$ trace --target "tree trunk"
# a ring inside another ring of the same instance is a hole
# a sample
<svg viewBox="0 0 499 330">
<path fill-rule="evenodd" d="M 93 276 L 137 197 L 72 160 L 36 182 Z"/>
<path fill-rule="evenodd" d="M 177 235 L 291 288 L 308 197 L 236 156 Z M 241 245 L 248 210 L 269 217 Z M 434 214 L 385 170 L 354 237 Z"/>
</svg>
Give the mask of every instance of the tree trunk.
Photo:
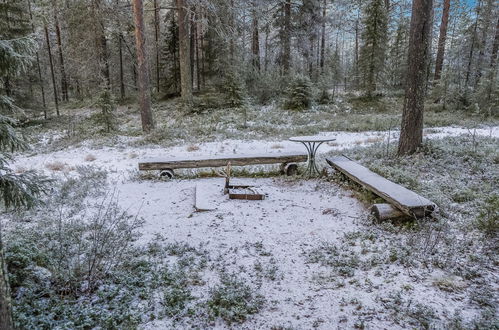
<svg viewBox="0 0 499 330">
<path fill-rule="evenodd" d="M 37 50 L 36 55 L 37 70 L 38 72 L 39 84 L 42 96 L 42 101 L 44 113 L 44 118 L 47 119 L 47 114 L 46 103 L 44 85 L 42 76 L 39 52 Z M 31 5 L 31 1 L 29 0 L 28 1 L 28 7 L 30 18 L 32 31 L 33 35 L 35 33 L 35 29 L 33 21 L 33 17 Z"/>
<path fill-rule="evenodd" d="M 282 68 L 284 74 L 288 74 L 290 69 L 291 55 L 291 35 L 290 37 L 291 31 L 291 0 L 285 0 L 284 5 L 284 27 L 282 43 L 283 50 L 282 51 Z"/>
<path fill-rule="evenodd" d="M 195 65 L 194 67 L 195 61 L 195 36 L 196 32 L 195 21 L 195 12 L 191 12 L 190 15 L 190 38 L 189 36 L 190 50 L 189 52 L 190 60 L 191 84 L 191 89 L 195 88 L 194 87 L 194 83 Z"/>
<path fill-rule="evenodd" d="M 55 79 L 55 75 L 53 61 L 52 57 L 50 41 L 48 29 L 46 23 L 44 27 L 45 33 L 46 41 L 49 60 L 51 72 L 52 82 L 53 87 L 54 99 L 56 110 L 57 116 L 60 116 L 59 110 L 58 97 L 57 87 Z"/>
<path fill-rule="evenodd" d="M 471 68 L 473 60 L 473 57 L 476 39 L 477 30 L 479 15 L 480 17 L 481 0 L 479 0 L 477 4 L 477 10 L 476 17 L 474 25 L 471 43 L 468 62 L 465 80 L 465 89 L 466 89 L 465 93 L 467 93 L 467 88 L 468 86 L 471 73 Z"/>
<path fill-rule="evenodd" d="M 483 11 L 482 9 L 482 16 L 484 16 L 482 23 L 482 33 L 480 42 L 479 47 L 479 52 L 477 65 L 476 70 L 476 74 L 475 87 L 478 85 L 482 76 L 482 70 L 485 63 L 485 54 L 487 43 L 489 28 L 491 24 L 491 14 L 494 10 L 494 4 L 492 0 L 487 0 L 485 6 Z"/>
<path fill-rule="evenodd" d="M 104 22 L 102 16 L 101 4 L 101 0 L 93 0 L 92 4 L 94 16 L 96 20 L 96 29 L 97 27 L 96 36 L 96 41 L 97 49 L 99 49 L 99 64 L 101 72 L 101 75 L 104 80 L 105 88 L 109 89 L 111 85 L 110 76 L 109 57 L 108 53 L 107 40 L 105 34 L 105 29 Z"/>
<path fill-rule="evenodd" d="M 14 325 L 12 317 L 12 309 L 10 287 L 8 279 L 8 275 L 4 255 L 4 251 L 0 227 L 0 329 L 5 330 L 14 330 Z"/>
<path fill-rule="evenodd" d="M 410 38 L 407 78 L 406 88 L 400 137 L 398 148 L 398 155 L 402 155 L 414 153 L 422 144 L 423 128 L 423 117 L 425 94 L 427 64 L 429 56 L 429 39 L 431 26 L 432 12 L 432 0 L 413 0 L 411 21 Z"/>
<path fill-rule="evenodd" d="M 495 36 L 492 50 L 491 54 L 490 63 L 490 67 L 493 72 L 495 71 L 497 62 L 497 57 L 499 45 L 499 19 L 498 19 L 495 32 Z"/>
<path fill-rule="evenodd" d="M 185 0 L 176 0 L 178 11 L 178 20 L 179 42 L 179 53 L 181 84 L 181 97 L 185 104 L 192 104 L 192 93 L 191 74 L 190 51 L 189 28 L 189 20 L 188 9 L 186 6 Z"/>
<path fill-rule="evenodd" d="M 151 108 L 151 100 L 149 84 L 149 70 L 147 61 L 144 30 L 143 9 L 143 4 L 142 0 L 133 0 L 133 11 L 135 27 L 136 50 L 137 54 L 138 77 L 139 97 L 139 103 L 141 115 L 142 127 L 144 132 L 150 132 L 154 127 L 154 123 Z"/>
<path fill-rule="evenodd" d="M 327 4 L 327 0 L 324 0 L 323 3 L 322 24 L 321 38 L 320 53 L 320 65 L 321 71 L 323 74 L 324 69 L 325 57 L 325 53 L 326 33 L 326 24 Z"/>
<path fill-rule="evenodd" d="M 445 52 L 445 47 L 449 17 L 450 7 L 450 0 L 444 0 L 442 17 L 441 21 L 439 38 L 437 55 L 436 59 L 435 68 L 434 80 L 437 81 L 441 78 L 441 73 L 443 65 L 444 58 Z"/>
<path fill-rule="evenodd" d="M 258 15 L 255 2 L 253 2 L 252 19 L 252 65 L 255 70 L 259 72 L 261 68 L 260 65 L 260 54 L 259 31 L 259 24 Z"/>
<path fill-rule="evenodd" d="M 122 36 L 121 31 L 118 35 L 118 39 L 119 59 L 119 65 L 120 69 L 119 73 L 120 77 L 120 96 L 122 100 L 126 97 L 125 91 L 124 76 L 123 60 L 122 43 Z"/>
<path fill-rule="evenodd" d="M 156 90 L 158 94 L 160 91 L 160 63 L 159 42 L 160 27 L 159 16 L 159 12 L 158 1 L 154 0 L 154 22 L 155 34 L 155 38 L 156 66 Z"/>
<path fill-rule="evenodd" d="M 65 68 L 63 52 L 61 35 L 60 26 L 57 13 L 57 6 L 54 0 L 52 0 L 52 4 L 54 13 L 55 28 L 56 34 L 56 40 L 58 48 L 59 63 L 59 67 L 61 75 L 61 81 L 62 101 L 69 101 L 68 92 L 68 83 Z"/>
</svg>

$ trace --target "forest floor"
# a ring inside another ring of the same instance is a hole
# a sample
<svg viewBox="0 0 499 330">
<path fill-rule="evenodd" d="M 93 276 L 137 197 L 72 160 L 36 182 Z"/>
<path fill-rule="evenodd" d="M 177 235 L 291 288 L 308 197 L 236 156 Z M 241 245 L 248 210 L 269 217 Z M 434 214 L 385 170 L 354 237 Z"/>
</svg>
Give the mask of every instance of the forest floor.
<svg viewBox="0 0 499 330">
<path fill-rule="evenodd" d="M 247 110 L 246 114 L 227 109 L 187 116 L 182 115 L 173 102 L 156 105 L 159 130 L 145 137 L 141 136 L 132 107 L 120 107 L 118 131 L 104 134 L 94 121 L 96 111 L 88 108 L 68 111 L 59 121 L 65 128 L 46 122 L 27 128 L 36 145 L 33 149 L 17 156 L 13 168 L 18 172 L 34 169 L 60 181 L 70 180 L 78 190 L 82 182 L 91 175 L 97 182 L 84 188 L 89 191 L 103 189 L 100 195 L 85 194 L 71 217 L 87 208 L 89 213 L 106 198 L 115 198 L 118 208 L 143 219 L 135 245 L 151 247 L 154 243 L 170 250 L 159 258 L 171 271 L 168 278 L 176 284 L 183 277 L 190 279 L 174 291 L 153 285 L 147 295 L 132 296 L 135 324 L 145 329 L 198 327 L 295 329 L 322 328 L 406 328 L 492 327 L 498 324 L 498 260 L 493 251 L 497 243 L 496 232 L 475 225 L 477 216 L 497 192 L 499 175 L 497 171 L 499 128 L 496 122 L 462 114 L 428 113 L 425 133 L 426 149 L 416 156 L 400 159 L 394 157 L 399 116 L 390 110 L 374 115 L 350 110 L 352 105 L 340 104 L 303 113 L 279 113 L 272 107 Z M 216 211 L 198 213 L 193 206 L 195 184 L 221 185 L 223 180 L 212 171 L 181 170 L 175 180 L 160 181 L 156 173 L 138 173 L 139 159 L 154 157 L 188 157 L 227 154 L 274 153 L 304 151 L 302 146 L 286 140 L 288 136 L 302 134 L 334 135 L 337 140 L 321 147 L 321 166 L 325 166 L 323 155 L 346 153 L 379 173 L 420 193 L 436 202 L 442 210 L 436 220 L 407 224 L 374 224 L 367 208 L 376 198 L 331 172 L 318 180 L 278 176 L 276 166 L 248 166 L 234 174 L 252 178 L 268 196 L 264 201 L 235 201 L 220 197 Z M 34 226 L 18 219 L 9 223 L 11 231 Z M 25 219 L 51 213 L 45 209 L 19 217 Z M 33 310 L 17 306 L 26 319 Z M 84 172 L 105 172 L 104 178 Z M 130 275 L 139 277 L 137 268 L 132 268 Z M 47 203 L 43 208 L 55 208 L 55 204 Z"/>
</svg>

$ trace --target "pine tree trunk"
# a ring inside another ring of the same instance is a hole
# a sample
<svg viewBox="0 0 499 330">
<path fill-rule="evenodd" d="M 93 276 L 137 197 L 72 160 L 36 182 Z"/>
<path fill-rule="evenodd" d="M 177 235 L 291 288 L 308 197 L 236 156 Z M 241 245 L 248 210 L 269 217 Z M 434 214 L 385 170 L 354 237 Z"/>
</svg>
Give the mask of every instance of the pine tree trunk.
<svg viewBox="0 0 499 330">
<path fill-rule="evenodd" d="M 260 66 L 260 54 L 259 31 L 259 24 L 258 15 L 255 2 L 253 2 L 252 19 L 252 64 L 253 68 L 257 71 L 260 71 L 261 67 Z"/>
<path fill-rule="evenodd" d="M 7 269 L 4 256 L 4 251 L 1 233 L 1 228 L 0 231 L 0 329 L 5 330 L 14 330 L 14 325 L 12 317 L 12 308 L 10 288 L 9 284 L 8 277 Z"/>
<path fill-rule="evenodd" d="M 142 127 L 144 132 L 150 132 L 154 127 L 154 123 L 151 108 L 151 100 L 149 84 L 149 70 L 147 61 L 144 30 L 143 9 L 143 4 L 142 0 L 133 0 L 133 12 L 135 27 L 136 50 L 137 54 L 138 77 L 139 97 L 139 103 L 141 115 Z"/>
<path fill-rule="evenodd" d="M 499 45 L 499 19 L 498 19 L 495 31 L 495 36 L 492 51 L 491 53 L 490 64 L 491 71 L 495 72 L 497 61 L 497 57 Z"/>
<path fill-rule="evenodd" d="M 431 27 L 432 11 L 432 0 L 413 0 L 411 21 L 409 54 L 406 89 L 402 119 L 400 138 L 398 148 L 398 155 L 402 155 L 414 153 L 422 144 L 423 128 L 423 117 L 425 94 L 427 64 L 429 56 L 430 31 Z"/>
<path fill-rule="evenodd" d="M 202 32 L 202 27 L 200 23 L 199 22 L 200 9 L 196 8 L 194 15 L 195 27 L 194 41 L 196 42 L 194 44 L 195 48 L 195 55 L 196 71 L 197 91 L 199 92 L 201 88 L 201 83 L 200 62 L 199 41 L 199 36 Z"/>
<path fill-rule="evenodd" d="M 482 26 L 482 33 L 480 42 L 479 47 L 479 52 L 477 65 L 476 70 L 476 74 L 475 87 L 478 85 L 482 76 L 482 70 L 485 63 L 485 54 L 487 43 L 489 27 L 491 24 L 491 14 L 494 10 L 494 5 L 492 0 L 488 0 L 486 5 L 482 11 L 482 16 L 484 16 Z"/>
<path fill-rule="evenodd" d="M 195 89 L 194 88 L 195 60 L 195 35 L 196 31 L 195 22 L 195 12 L 191 12 L 189 22 L 190 20 L 190 32 L 189 36 L 190 50 L 189 52 L 190 60 L 191 84 L 191 90 Z"/>
<path fill-rule="evenodd" d="M 321 36 L 320 55 L 320 65 L 321 71 L 323 74 L 324 68 L 325 58 L 325 54 L 326 34 L 326 24 L 327 4 L 327 0 L 323 0 L 322 24 Z"/>
<path fill-rule="evenodd" d="M 447 32 L 449 18 L 450 6 L 450 0 L 444 0 L 442 16 L 440 27 L 440 31 L 438 45 L 437 55 L 436 59 L 435 68 L 434 80 L 437 81 L 441 78 L 441 74 L 445 53 L 445 47 Z"/>
<path fill-rule="evenodd" d="M 37 50 L 36 55 L 36 59 L 39 82 L 39 86 L 41 91 L 42 97 L 42 101 L 44 113 L 44 119 L 47 119 L 47 115 L 46 102 L 45 95 L 44 84 L 42 76 L 40 60 L 39 52 Z M 32 31 L 33 35 L 35 33 L 35 29 L 33 21 L 33 17 L 31 5 L 31 1 L 29 0 L 28 1 L 28 8 L 29 12 Z"/>
<path fill-rule="evenodd" d="M 104 80 L 105 88 L 109 89 L 111 85 L 110 76 L 109 57 L 108 53 L 107 40 L 105 34 L 105 29 L 104 22 L 102 16 L 101 4 L 101 0 L 93 0 L 92 5 L 93 13 L 96 20 L 96 45 L 99 52 L 99 62 L 101 73 L 101 75 Z"/>
<path fill-rule="evenodd" d="M 467 89 L 469 82 L 471 73 L 471 69 L 473 61 L 473 56 L 475 47 L 477 30 L 479 15 L 480 17 L 481 5 L 481 0 L 479 0 L 477 4 L 477 10 L 473 31 L 469 55 L 467 68 L 465 80 L 465 89 L 466 89 L 465 93 L 467 93 Z"/>
<path fill-rule="evenodd" d="M 123 58 L 122 45 L 122 36 L 121 31 L 118 35 L 118 40 L 119 60 L 119 65 L 120 69 L 119 73 L 120 79 L 120 96 L 122 100 L 125 99 L 126 95 L 125 91 L 124 76 Z"/>
<path fill-rule="evenodd" d="M 158 94 L 160 91 L 160 63 L 159 42 L 160 27 L 159 16 L 159 12 L 158 1 L 154 0 L 154 22 L 155 34 L 155 38 L 156 66 L 156 90 Z"/>
<path fill-rule="evenodd" d="M 185 0 L 176 0 L 178 11 L 178 20 L 179 42 L 180 79 L 181 79 L 181 97 L 185 104 L 192 104 L 192 93 L 191 74 L 190 51 L 189 28 L 189 17 L 186 5 Z"/>
<path fill-rule="evenodd" d="M 291 54 L 291 35 L 290 37 L 291 31 L 291 0 L 285 0 L 284 5 L 284 27 L 282 45 L 283 48 L 282 53 L 282 66 L 284 74 L 288 74 L 290 70 Z"/>
<path fill-rule="evenodd" d="M 60 26 L 58 17 L 57 12 L 57 6 L 54 0 L 52 0 L 52 5 L 54 13 L 54 18 L 56 35 L 56 39 L 59 59 L 59 68 L 61 75 L 61 81 L 62 101 L 69 101 L 68 92 L 68 83 L 66 74 L 65 69 L 64 58 L 62 44 L 62 40 Z"/>
<path fill-rule="evenodd" d="M 59 110 L 58 97 L 57 87 L 55 79 L 55 75 L 53 62 L 51 48 L 49 34 L 48 29 L 46 24 L 44 28 L 46 40 L 47 48 L 51 72 L 52 83 L 53 87 L 54 99 L 56 110 L 57 116 L 60 116 Z"/>
</svg>

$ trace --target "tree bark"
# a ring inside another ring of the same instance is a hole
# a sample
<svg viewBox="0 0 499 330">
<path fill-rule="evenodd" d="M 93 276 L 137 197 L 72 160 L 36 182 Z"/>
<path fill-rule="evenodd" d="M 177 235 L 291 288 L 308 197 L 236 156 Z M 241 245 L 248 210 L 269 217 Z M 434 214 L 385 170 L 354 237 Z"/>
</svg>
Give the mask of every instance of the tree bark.
<svg viewBox="0 0 499 330">
<path fill-rule="evenodd" d="M 326 31 L 326 24 L 327 4 L 327 0 L 323 0 L 322 24 L 321 39 L 320 60 L 320 64 L 321 72 L 325 71 L 324 70 L 325 56 Z"/>
<path fill-rule="evenodd" d="M 478 21 L 480 14 L 481 4 L 481 0 L 479 0 L 477 4 L 476 15 L 473 31 L 470 49 L 468 62 L 465 80 L 465 89 L 466 89 L 465 93 L 467 93 L 467 88 L 468 86 L 471 73 L 471 68 L 473 60 L 473 56 L 475 47 L 476 37 L 477 31 Z"/>
<path fill-rule="evenodd" d="M 260 54 L 259 31 L 259 24 L 258 15 L 255 2 L 253 2 L 252 19 L 252 64 L 253 68 L 257 71 L 260 71 L 261 68 L 260 63 Z"/>
<path fill-rule="evenodd" d="M 192 93 L 191 74 L 190 51 L 189 28 L 189 20 L 188 9 L 186 6 L 185 0 L 176 0 L 178 11 L 178 19 L 179 41 L 179 57 L 180 65 L 181 87 L 181 97 L 185 104 L 192 104 Z"/>
<path fill-rule="evenodd" d="M 44 115 L 44 119 L 47 119 L 47 114 L 46 103 L 44 85 L 42 76 L 39 52 L 37 50 L 36 54 L 37 72 L 38 70 L 39 85 L 41 92 L 42 96 L 42 100 Z M 29 12 L 32 31 L 33 35 L 35 33 L 35 29 L 33 21 L 33 17 L 31 5 L 31 1 L 29 0 L 28 1 L 28 8 Z"/>
<path fill-rule="evenodd" d="M 449 18 L 450 6 L 450 0 L 444 0 L 442 16 L 440 27 L 440 30 L 438 44 L 438 48 L 435 66 L 434 80 L 437 81 L 441 78 L 441 74 L 445 53 L 445 47 L 447 32 Z"/>
<path fill-rule="evenodd" d="M 156 66 L 156 90 L 158 94 L 160 91 L 160 63 L 159 42 L 160 27 L 159 16 L 159 9 L 157 0 L 154 0 L 154 22 L 155 34 L 155 38 Z"/>
<path fill-rule="evenodd" d="M 1 233 L 1 227 L 0 229 L 0 329 L 5 330 L 14 330 L 14 325 L 12 315 L 12 308 L 10 288 L 8 277 L 7 269 L 4 256 L 4 251 Z"/>
<path fill-rule="evenodd" d="M 495 71 L 497 62 L 497 57 L 499 45 L 499 19 L 498 19 L 495 32 L 495 36 L 492 50 L 491 54 L 490 63 L 490 67 L 492 71 Z"/>
<path fill-rule="evenodd" d="M 288 74 L 290 70 L 291 54 L 291 0 L 285 0 L 283 8 L 284 12 L 284 27 L 282 41 L 282 48 L 283 46 L 282 55 L 282 68 L 284 74 Z"/>
<path fill-rule="evenodd" d="M 489 77 L 487 96 L 487 101 L 490 102 L 494 88 L 494 84 L 496 83 L 494 79 L 494 77 L 496 74 L 497 57 L 499 44 L 499 18 L 496 25 L 494 41 L 492 48 L 490 60 Z"/>
<path fill-rule="evenodd" d="M 154 123 L 151 108 L 151 98 L 149 84 L 149 70 L 146 53 L 144 29 L 143 10 L 143 4 L 142 0 L 133 0 L 133 11 L 135 27 L 136 50 L 137 54 L 138 77 L 139 97 L 139 102 L 141 117 L 143 132 L 150 132 L 154 127 Z"/>
<path fill-rule="evenodd" d="M 105 88 L 109 89 L 111 85 L 110 75 L 109 58 L 108 52 L 107 41 L 105 34 L 105 28 L 103 19 L 102 14 L 101 4 L 101 0 L 92 0 L 94 14 L 96 21 L 96 29 L 97 27 L 96 35 L 96 39 L 97 49 L 99 49 L 99 62 L 102 77 L 104 80 Z"/>
<path fill-rule="evenodd" d="M 55 79 L 55 75 L 53 62 L 51 50 L 50 40 L 47 25 L 45 25 L 44 28 L 46 40 L 47 48 L 51 72 L 52 83 L 53 87 L 54 99 L 56 110 L 57 116 L 60 116 L 59 110 L 58 97 L 57 87 Z"/>
<path fill-rule="evenodd" d="M 52 4 L 54 13 L 54 18 L 56 35 L 56 39 L 58 51 L 59 61 L 59 67 L 61 75 L 61 83 L 62 101 L 69 101 L 68 92 L 68 83 L 65 68 L 63 52 L 61 33 L 59 21 L 57 13 L 57 6 L 54 0 L 52 0 Z"/>
<path fill-rule="evenodd" d="M 408 64 L 407 79 L 401 129 L 398 150 L 398 155 L 402 155 L 414 153 L 422 144 L 423 128 L 423 117 L 425 94 L 427 64 L 429 56 L 429 39 L 431 26 L 432 12 L 432 0 L 413 0 L 410 33 L 410 40 Z"/>
</svg>

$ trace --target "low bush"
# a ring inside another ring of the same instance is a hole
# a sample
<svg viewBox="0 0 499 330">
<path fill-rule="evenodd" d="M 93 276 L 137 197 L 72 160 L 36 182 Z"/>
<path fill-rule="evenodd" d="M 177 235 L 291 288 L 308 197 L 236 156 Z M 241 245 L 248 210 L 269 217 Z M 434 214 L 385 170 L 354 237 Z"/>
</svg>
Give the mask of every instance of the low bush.
<svg viewBox="0 0 499 330">
<path fill-rule="evenodd" d="M 220 284 L 211 289 L 209 300 L 206 302 L 209 314 L 213 317 L 219 317 L 228 323 L 241 323 L 245 321 L 249 315 L 257 313 L 261 309 L 264 302 L 263 296 L 257 293 L 241 279 L 234 274 L 222 274 Z"/>
<path fill-rule="evenodd" d="M 307 109 L 311 106 L 313 95 L 311 82 L 309 78 L 301 75 L 298 75 L 291 79 L 286 92 L 286 96 L 284 104 L 285 109 L 291 110 L 295 110 L 299 111 Z"/>
</svg>

